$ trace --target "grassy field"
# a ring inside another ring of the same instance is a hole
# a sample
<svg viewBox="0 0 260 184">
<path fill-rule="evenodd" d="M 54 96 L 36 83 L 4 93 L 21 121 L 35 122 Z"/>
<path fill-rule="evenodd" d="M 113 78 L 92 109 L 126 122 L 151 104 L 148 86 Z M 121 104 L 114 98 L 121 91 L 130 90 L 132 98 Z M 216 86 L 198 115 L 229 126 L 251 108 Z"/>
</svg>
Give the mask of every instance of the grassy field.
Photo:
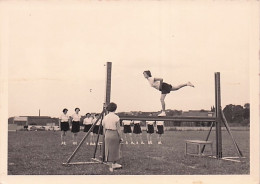
<svg viewBox="0 0 260 184">
<path fill-rule="evenodd" d="M 208 132 L 206 131 L 166 131 L 163 138 L 163 145 L 156 144 L 156 137 L 154 134 L 154 144 L 150 145 L 123 145 L 122 150 L 123 156 L 119 163 L 123 165 L 123 169 L 117 170 L 111 174 L 108 170 L 108 166 L 103 164 L 81 165 L 75 165 L 67 167 L 62 165 L 67 160 L 77 146 L 72 144 L 70 131 L 67 136 L 67 146 L 60 146 L 60 132 L 46 131 L 31 132 L 21 131 L 16 132 L 9 132 L 8 137 L 8 174 L 11 175 L 210 175 L 245 174 L 249 174 L 250 169 L 249 160 L 249 131 L 231 131 L 245 157 L 244 162 L 240 163 L 233 162 L 204 157 L 184 156 L 185 139 L 199 139 L 204 140 Z M 84 143 L 71 162 L 82 161 L 91 161 L 94 151 L 94 146 L 88 146 Z M 223 131 L 223 156 L 237 156 L 235 148 L 230 137 L 225 130 Z M 85 134 L 81 131 L 77 140 L 81 140 Z M 215 141 L 215 135 L 213 131 L 209 139 Z M 143 133 L 143 139 L 146 140 L 146 133 Z M 100 151 L 98 148 L 97 157 L 99 156 Z M 215 142 L 213 148 L 215 153 Z M 204 151 L 209 151 L 208 148 Z"/>
</svg>

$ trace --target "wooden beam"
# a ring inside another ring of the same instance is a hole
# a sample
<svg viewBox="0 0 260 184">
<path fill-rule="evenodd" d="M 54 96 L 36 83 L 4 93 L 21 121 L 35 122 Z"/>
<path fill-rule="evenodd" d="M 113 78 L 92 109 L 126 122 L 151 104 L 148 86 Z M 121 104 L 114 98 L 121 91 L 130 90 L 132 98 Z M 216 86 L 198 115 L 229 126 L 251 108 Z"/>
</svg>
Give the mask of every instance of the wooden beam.
<svg viewBox="0 0 260 184">
<path fill-rule="evenodd" d="M 202 116 L 204 117 L 194 116 L 144 116 L 122 115 L 120 116 L 119 116 L 121 120 L 130 120 L 137 121 L 135 120 L 144 121 L 174 121 L 191 122 L 214 122 L 216 121 L 216 117 L 208 117 Z"/>
</svg>

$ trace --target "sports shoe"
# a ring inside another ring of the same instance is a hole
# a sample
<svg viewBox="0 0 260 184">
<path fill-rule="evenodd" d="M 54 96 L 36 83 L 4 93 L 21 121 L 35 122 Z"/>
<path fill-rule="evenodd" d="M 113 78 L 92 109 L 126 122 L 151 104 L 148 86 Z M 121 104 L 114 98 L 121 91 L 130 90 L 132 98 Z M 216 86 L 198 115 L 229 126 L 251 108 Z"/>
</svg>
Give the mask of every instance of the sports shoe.
<svg viewBox="0 0 260 184">
<path fill-rule="evenodd" d="M 158 142 L 158 144 L 162 144 L 162 142 Z"/>
<path fill-rule="evenodd" d="M 163 111 L 159 114 L 157 115 L 159 116 L 166 116 L 166 115 L 165 111 Z"/>
<path fill-rule="evenodd" d="M 141 143 L 142 144 L 144 144 L 143 140 Z"/>
<path fill-rule="evenodd" d="M 63 145 L 66 145 L 66 142 L 63 142 Z"/>
<path fill-rule="evenodd" d="M 130 143 L 134 145 L 134 142 L 132 142 Z"/>
<path fill-rule="evenodd" d="M 138 144 L 138 142 L 135 143 Z"/>
<path fill-rule="evenodd" d="M 126 144 L 128 144 L 127 140 L 125 143 Z"/>
<path fill-rule="evenodd" d="M 187 82 L 187 86 L 194 87 L 195 87 L 191 82 Z"/>
<path fill-rule="evenodd" d="M 63 145 L 63 142 L 61 142 L 61 145 Z"/>
<path fill-rule="evenodd" d="M 153 144 L 151 140 L 150 143 L 151 144 Z"/>
<path fill-rule="evenodd" d="M 148 141 L 148 144 L 150 144 L 150 141 Z"/>
<path fill-rule="evenodd" d="M 122 165 L 121 165 L 117 163 L 113 164 L 112 163 L 112 167 L 113 169 L 122 168 Z"/>
</svg>

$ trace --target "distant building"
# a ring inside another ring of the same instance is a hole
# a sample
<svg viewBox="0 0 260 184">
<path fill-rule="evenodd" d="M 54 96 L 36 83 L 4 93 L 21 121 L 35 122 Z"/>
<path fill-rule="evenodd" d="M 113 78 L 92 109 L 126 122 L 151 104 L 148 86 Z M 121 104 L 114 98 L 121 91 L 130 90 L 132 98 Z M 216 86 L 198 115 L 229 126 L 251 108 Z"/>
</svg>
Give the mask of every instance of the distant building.
<svg viewBox="0 0 260 184">
<path fill-rule="evenodd" d="M 10 117 L 8 120 L 8 124 L 15 124 L 19 126 L 33 125 L 42 126 L 57 126 L 59 125 L 59 121 L 58 118 L 54 118 L 47 116 L 21 116 L 17 117 Z"/>
<path fill-rule="evenodd" d="M 196 116 L 209 117 L 213 117 L 214 113 L 214 112 L 209 111 L 205 110 L 190 110 L 188 111 L 184 111 L 181 116 L 194 116 L 198 117 Z"/>
</svg>

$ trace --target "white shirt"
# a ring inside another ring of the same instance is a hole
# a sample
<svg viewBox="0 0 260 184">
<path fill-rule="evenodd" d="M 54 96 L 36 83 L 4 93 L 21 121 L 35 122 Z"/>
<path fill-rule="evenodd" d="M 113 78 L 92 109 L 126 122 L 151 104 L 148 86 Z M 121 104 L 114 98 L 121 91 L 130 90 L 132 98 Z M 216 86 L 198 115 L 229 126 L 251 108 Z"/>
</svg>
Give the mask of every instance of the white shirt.
<svg viewBox="0 0 260 184">
<path fill-rule="evenodd" d="M 81 115 L 79 114 L 74 113 L 71 117 L 72 117 L 72 121 L 80 121 L 81 117 Z"/>
<path fill-rule="evenodd" d="M 149 83 L 151 86 L 152 87 L 153 87 L 158 90 L 159 90 L 160 86 L 160 81 L 154 81 L 154 77 L 148 77 L 147 79 Z"/>
<path fill-rule="evenodd" d="M 140 124 L 140 121 L 134 121 L 134 124 Z"/>
<path fill-rule="evenodd" d="M 68 122 L 70 118 L 69 115 L 62 113 L 64 114 L 61 114 L 59 118 L 61 122 Z"/>
<path fill-rule="evenodd" d="M 124 120 L 123 123 L 123 125 L 130 125 L 132 121 L 128 120 Z"/>
<path fill-rule="evenodd" d="M 87 125 L 92 124 L 93 117 L 92 119 L 92 117 L 88 117 L 84 119 L 83 124 Z"/>
<path fill-rule="evenodd" d="M 116 130 L 117 128 L 117 124 L 119 123 L 120 119 L 114 112 L 111 112 L 105 116 L 103 120 L 103 124 L 105 129 L 107 129 Z"/>
<path fill-rule="evenodd" d="M 146 121 L 148 125 L 153 125 L 154 123 L 154 121 Z"/>
<path fill-rule="evenodd" d="M 164 121 L 156 121 L 156 125 L 164 125 Z"/>
<path fill-rule="evenodd" d="M 96 116 L 93 120 L 92 118 L 92 124 L 94 124 L 97 120 Z M 99 119 L 97 123 L 96 124 L 96 125 L 100 125 L 101 121 L 101 119 Z"/>
</svg>

